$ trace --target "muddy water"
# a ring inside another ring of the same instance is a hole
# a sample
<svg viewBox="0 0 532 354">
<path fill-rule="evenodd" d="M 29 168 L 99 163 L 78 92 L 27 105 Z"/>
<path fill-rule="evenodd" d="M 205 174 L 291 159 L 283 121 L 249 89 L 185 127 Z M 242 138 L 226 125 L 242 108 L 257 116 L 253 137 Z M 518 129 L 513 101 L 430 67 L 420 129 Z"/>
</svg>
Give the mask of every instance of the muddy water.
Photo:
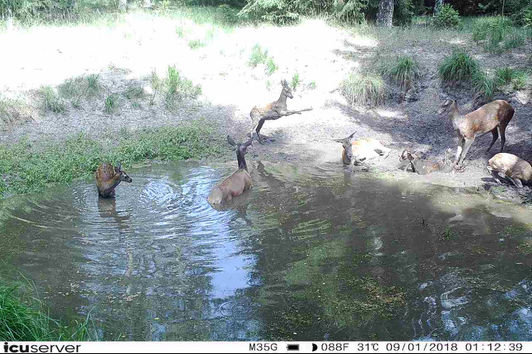
<svg viewBox="0 0 532 354">
<path fill-rule="evenodd" d="M 210 167 L 188 163 L 142 167 L 128 171 L 134 182 L 118 187 L 116 200 L 99 200 L 92 181 L 81 181 L 67 187 L 54 187 L 41 194 L 6 202 L 0 210 L 0 255 L 4 277 L 22 274 L 34 281 L 53 316 L 68 321 L 90 314 L 103 340 L 247 340 L 251 339 L 340 340 L 454 340 L 532 340 L 532 211 L 494 201 L 483 195 L 461 193 L 441 187 L 418 186 L 346 172 L 336 165 L 304 167 L 287 164 L 253 163 L 254 190 L 238 199 L 231 209 L 213 210 L 205 200 L 211 187 L 232 169 L 229 165 Z"/>
</svg>

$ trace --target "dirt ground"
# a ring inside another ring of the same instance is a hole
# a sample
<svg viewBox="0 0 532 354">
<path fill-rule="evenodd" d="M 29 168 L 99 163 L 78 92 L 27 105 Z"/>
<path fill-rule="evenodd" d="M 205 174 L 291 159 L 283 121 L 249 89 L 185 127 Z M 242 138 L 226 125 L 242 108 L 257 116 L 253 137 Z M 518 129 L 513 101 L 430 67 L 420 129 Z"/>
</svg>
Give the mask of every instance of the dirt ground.
<svg viewBox="0 0 532 354">
<path fill-rule="evenodd" d="M 1 32 L 0 37 L 4 53 L 9 53 L 6 63 L 0 67 L 0 93 L 6 97 L 21 99 L 33 107 L 32 120 L 0 129 L 0 142 L 9 143 L 27 136 L 30 140 L 63 139 L 81 131 L 96 137 L 108 132 L 119 134 L 121 130 L 178 125 L 185 120 L 204 118 L 220 122 L 220 136 L 230 134 L 237 140 L 244 140 L 251 127 L 249 112 L 253 106 L 266 104 L 278 98 L 281 79 L 291 80 L 297 72 L 300 81 L 288 106 L 290 110 L 312 107 L 312 111 L 267 122 L 261 132 L 276 139 L 265 145 L 255 144 L 249 159 L 299 162 L 304 164 L 336 161 L 341 169 L 341 145 L 332 141 L 355 132 L 357 137 L 374 137 L 393 150 L 387 159 L 371 162 L 369 173 L 450 186 L 490 190 L 499 197 L 516 202 L 531 202 L 531 187 L 518 191 L 511 187 L 497 187 L 485 167 L 489 158 L 500 150 L 500 141 L 487 153 L 491 134 L 478 138 L 468 154 L 465 171 L 460 173 L 437 173 L 421 176 L 398 169 L 400 152 L 406 147 L 423 153 L 430 159 L 440 160 L 448 148 L 456 149 L 457 139 L 448 118 L 437 114 L 440 104 L 447 98 L 457 99 L 462 113 L 471 111 L 474 105 L 472 91 L 442 87 L 437 75 L 437 64 L 456 47 L 466 49 L 488 70 L 509 66 L 523 69 L 527 67 L 532 44 L 503 54 L 489 54 L 483 48 L 472 43 L 470 33 L 437 31 L 420 28 L 392 32 L 358 31 L 331 26 L 320 20 L 307 20 L 296 26 L 279 28 L 274 26 L 244 27 L 229 30 L 206 25 L 197 25 L 186 19 L 164 18 L 142 13 L 132 13 L 122 22 L 109 26 L 35 27 Z M 414 55 L 421 65 L 422 77 L 403 101 L 399 99 L 395 87 L 384 105 L 376 107 L 351 107 L 337 88 L 350 72 L 367 70 L 381 57 L 391 57 L 402 54 Z M 139 84 L 149 98 L 152 93 L 149 77 L 153 70 L 163 76 L 168 65 L 174 65 L 187 77 L 203 88 L 198 102 L 183 102 L 177 110 L 169 111 L 160 103 L 150 105 L 147 98 L 134 102 L 121 97 L 117 113 L 104 113 L 104 95 L 124 92 L 128 85 Z M 37 89 L 44 85 L 57 86 L 69 78 L 98 72 L 105 91 L 98 99 L 84 100 L 79 108 L 68 107 L 67 112 L 58 114 L 40 111 Z M 506 131 L 506 151 L 532 162 L 532 97 L 529 78 L 528 89 L 496 95 L 511 102 L 516 112 Z M 248 63 L 252 48 L 257 44 L 266 49 L 279 68 L 269 76 L 262 63 L 253 69 Z M 194 49 L 188 43 L 195 38 L 204 41 L 204 45 Z M 176 35 L 176 28 L 184 28 L 183 35 Z"/>
</svg>

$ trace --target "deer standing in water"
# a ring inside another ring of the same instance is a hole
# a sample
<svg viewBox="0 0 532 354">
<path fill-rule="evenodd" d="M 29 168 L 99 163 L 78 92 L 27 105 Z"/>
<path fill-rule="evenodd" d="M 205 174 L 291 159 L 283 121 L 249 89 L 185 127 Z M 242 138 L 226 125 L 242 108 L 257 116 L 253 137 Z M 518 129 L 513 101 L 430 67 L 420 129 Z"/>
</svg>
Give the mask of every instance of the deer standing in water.
<svg viewBox="0 0 532 354">
<path fill-rule="evenodd" d="M 391 149 L 384 147 L 378 140 L 371 138 L 363 138 L 358 140 L 354 140 L 354 136 L 356 132 L 347 137 L 342 139 L 333 139 L 333 140 L 342 144 L 343 148 L 342 157 L 342 161 L 344 165 L 349 165 L 353 163 L 358 166 L 362 161 L 373 159 L 380 156 L 388 156 L 391 150 Z"/>
<path fill-rule="evenodd" d="M 123 181 L 131 184 L 132 180 L 121 168 L 121 164 L 119 164 L 115 167 L 107 163 L 102 163 L 98 168 L 95 173 L 96 183 L 98 190 L 100 196 L 104 198 L 111 198 L 115 197 L 115 188 Z"/>
<path fill-rule="evenodd" d="M 532 181 L 532 168 L 531 164 L 515 155 L 507 153 L 498 153 L 489 160 L 487 168 L 490 173 L 494 176 L 495 180 L 499 183 L 499 178 L 508 178 L 516 187 L 521 188 L 523 187 L 523 183 L 528 184 Z"/>
<path fill-rule="evenodd" d="M 301 114 L 301 112 L 311 110 L 311 108 L 305 109 L 298 111 L 289 111 L 287 108 L 287 98 L 293 99 L 292 90 L 286 80 L 281 81 L 282 88 L 279 99 L 264 106 L 254 106 L 250 112 L 250 116 L 252 123 L 251 137 L 253 137 L 256 133 L 259 143 L 263 144 L 265 140 L 271 140 L 270 138 L 260 135 L 260 132 L 266 120 L 276 120 L 284 116 L 295 114 Z"/>
<path fill-rule="evenodd" d="M 236 144 L 230 136 L 227 136 L 227 140 L 230 145 L 235 147 L 238 164 L 238 168 L 235 172 L 213 188 L 210 193 L 207 199 L 210 204 L 214 206 L 220 205 L 224 203 L 229 202 L 235 197 L 240 196 L 245 191 L 252 187 L 252 180 L 247 168 L 245 157 L 248 147 L 252 145 L 253 137 L 244 143 Z"/>
<path fill-rule="evenodd" d="M 496 100 L 482 106 L 476 110 L 465 115 L 460 114 L 455 100 L 446 100 L 442 105 L 439 113 L 448 112 L 454 128 L 458 135 L 459 139 L 459 143 L 456 154 L 455 163 L 455 167 L 462 167 L 465 158 L 470 148 L 476 137 L 491 131 L 493 136 L 492 141 L 487 150 L 488 152 L 501 134 L 501 152 L 503 151 L 505 143 L 505 131 L 507 126 L 514 114 L 514 109 L 507 101 L 501 100 Z"/>
</svg>

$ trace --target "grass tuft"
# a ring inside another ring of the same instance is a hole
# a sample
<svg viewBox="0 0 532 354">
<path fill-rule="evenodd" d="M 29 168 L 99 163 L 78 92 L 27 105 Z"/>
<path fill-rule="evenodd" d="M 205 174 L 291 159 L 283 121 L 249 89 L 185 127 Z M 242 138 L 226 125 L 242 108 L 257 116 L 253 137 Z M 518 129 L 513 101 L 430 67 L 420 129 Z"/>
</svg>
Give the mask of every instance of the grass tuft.
<svg viewBox="0 0 532 354">
<path fill-rule="evenodd" d="M 342 82 L 340 88 L 342 93 L 351 105 L 358 104 L 379 104 L 384 101 L 386 89 L 385 83 L 380 75 L 372 74 L 362 74 L 354 73 L 349 75 L 349 77 Z"/>
<path fill-rule="evenodd" d="M 107 114 L 111 114 L 115 113 L 118 107 L 118 98 L 116 94 L 111 94 L 106 97 L 104 105 L 104 110 Z"/>
<path fill-rule="evenodd" d="M 460 51 L 456 51 L 450 56 L 446 57 L 440 65 L 438 70 L 441 80 L 448 83 L 455 84 L 462 82 L 469 82 L 479 73 L 480 69 L 478 62 L 466 53 Z"/>
<path fill-rule="evenodd" d="M 292 77 L 291 82 L 291 86 L 294 91 L 296 90 L 300 83 L 300 78 L 299 73 L 296 72 Z"/>
<path fill-rule="evenodd" d="M 66 106 L 65 102 L 62 97 L 58 94 L 56 90 L 49 86 L 41 87 L 40 93 L 42 97 L 42 106 L 45 111 L 50 111 L 56 113 L 62 113 L 66 111 Z"/>
<path fill-rule="evenodd" d="M 191 80 L 188 79 L 181 75 L 181 73 L 173 66 L 169 66 L 167 70 L 167 76 L 163 83 L 163 89 L 165 92 L 165 101 L 167 108 L 173 108 L 176 103 L 181 101 L 185 99 L 194 99 L 198 97 L 201 93 L 201 87 L 198 85 L 194 85 Z"/>
<path fill-rule="evenodd" d="M 401 56 L 396 59 L 394 63 L 384 65 L 381 71 L 383 75 L 390 78 L 402 87 L 406 89 L 412 87 L 413 83 L 420 75 L 420 71 L 418 62 L 412 57 L 405 56 Z"/>
<path fill-rule="evenodd" d="M 268 51 L 267 49 L 263 49 L 259 44 L 255 44 L 255 45 L 252 49 L 252 50 L 248 63 L 252 68 L 254 68 L 260 64 L 265 64 L 268 58 Z"/>
<path fill-rule="evenodd" d="M 81 323 L 78 323 L 73 326 L 64 326 L 52 319 L 47 315 L 43 305 L 39 300 L 28 296 L 22 292 L 19 287 L 11 287 L 0 285 L 0 338 L 4 341 L 58 341 L 62 340 L 75 341 L 91 340 L 92 332 L 89 328 L 89 323 L 88 319 Z"/>
</svg>

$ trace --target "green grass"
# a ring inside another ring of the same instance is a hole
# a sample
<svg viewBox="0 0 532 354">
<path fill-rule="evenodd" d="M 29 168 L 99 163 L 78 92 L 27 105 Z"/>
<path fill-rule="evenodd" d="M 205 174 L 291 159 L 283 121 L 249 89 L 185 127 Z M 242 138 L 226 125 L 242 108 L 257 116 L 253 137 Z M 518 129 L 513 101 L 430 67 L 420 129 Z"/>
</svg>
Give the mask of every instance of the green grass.
<svg viewBox="0 0 532 354">
<path fill-rule="evenodd" d="M 385 76 L 391 78 L 395 82 L 402 87 L 407 89 L 411 87 L 416 79 L 418 79 L 420 75 L 420 70 L 418 62 L 413 57 L 405 56 L 400 56 L 393 61 L 384 65 L 381 70 L 381 73 Z"/>
<path fill-rule="evenodd" d="M 480 66 L 477 61 L 466 53 L 461 51 L 455 51 L 453 54 L 445 58 L 438 68 L 438 72 L 441 80 L 446 83 L 455 84 L 463 82 L 470 82 L 480 71 Z"/>
<path fill-rule="evenodd" d="M 526 42 L 527 37 L 529 35 L 526 29 L 522 28 L 514 27 L 511 20 L 509 18 L 497 16 L 499 17 L 485 17 L 476 19 L 473 24 L 472 29 L 472 39 L 478 44 L 483 43 L 486 50 L 490 52 L 499 53 L 511 50 L 523 46 Z"/>
<path fill-rule="evenodd" d="M 112 114 L 116 112 L 118 108 L 118 98 L 116 94 L 111 94 L 106 97 L 104 104 L 104 109 L 105 113 L 110 114 Z"/>
<path fill-rule="evenodd" d="M 268 51 L 267 49 L 263 49 L 259 44 L 255 44 L 255 45 L 252 49 L 250 57 L 248 63 L 252 68 L 254 68 L 260 64 L 265 64 L 268 58 Z"/>
<path fill-rule="evenodd" d="M 291 82 L 291 86 L 294 91 L 296 90 L 300 83 L 300 77 L 299 73 L 296 72 L 292 77 Z"/>
<path fill-rule="evenodd" d="M 83 341 L 95 339 L 94 332 L 90 328 L 88 316 L 84 322 L 74 324 L 70 326 L 65 326 L 50 318 L 46 313 L 47 312 L 42 303 L 37 299 L 22 291 L 20 287 L 0 285 L 0 337 L 2 341 Z"/>
<path fill-rule="evenodd" d="M 99 74 L 89 74 L 91 75 L 77 77 L 68 79 L 62 84 L 58 86 L 57 91 L 60 97 L 67 100 L 70 100 L 75 107 L 79 105 L 80 100 L 83 98 L 88 99 L 96 96 L 100 93 L 101 86 L 99 82 Z"/>
<path fill-rule="evenodd" d="M 164 91 L 164 94 L 166 107 L 170 109 L 175 107 L 175 104 L 187 99 L 196 99 L 201 93 L 201 86 L 192 84 L 192 81 L 183 76 L 174 66 L 169 66 L 167 70 L 167 76 L 162 80 L 162 84 L 155 85 Z M 159 79 L 153 79 L 156 81 Z"/>
<path fill-rule="evenodd" d="M 265 71 L 267 75 L 272 75 L 278 68 L 277 64 L 275 63 L 272 57 L 269 57 L 266 62 Z"/>
<path fill-rule="evenodd" d="M 350 76 L 342 82 L 340 88 L 342 93 L 351 105 L 358 104 L 379 104 L 385 101 L 384 100 L 386 91 L 386 86 L 381 76 L 376 74 L 361 74 L 356 73 L 348 75 Z"/>
<path fill-rule="evenodd" d="M 495 80 L 498 86 L 510 85 L 511 84 L 514 90 L 519 90 L 525 88 L 527 83 L 528 74 L 524 71 L 514 69 L 509 67 L 499 68 L 495 73 Z"/>
<path fill-rule="evenodd" d="M 197 49 L 206 45 L 205 43 L 198 39 L 194 40 L 190 40 L 188 43 L 189 47 L 192 49 Z"/>
<path fill-rule="evenodd" d="M 22 100 L 18 99 L 13 99 L 0 96 L 0 130 L 18 122 L 23 122 L 31 119 L 31 110 L 28 104 Z"/>
<path fill-rule="evenodd" d="M 124 97 L 128 99 L 129 100 L 137 100 L 142 99 L 145 97 L 145 93 L 143 87 L 137 84 L 130 84 L 123 93 Z"/>
<path fill-rule="evenodd" d="M 40 89 L 40 93 L 42 100 L 42 108 L 46 111 L 50 111 L 56 113 L 64 113 L 66 110 L 66 105 L 64 100 L 58 93 L 55 89 L 49 86 L 45 86 Z"/>
<path fill-rule="evenodd" d="M 106 161 L 113 163 L 122 162 L 124 166 L 140 161 L 157 159 L 162 160 L 180 160 L 192 158 L 199 158 L 214 155 L 220 152 L 218 139 L 213 139 L 215 129 L 212 124 L 202 120 L 188 123 L 178 127 L 169 127 L 142 130 L 134 133 L 122 132 L 116 136 L 101 136 L 102 140 L 98 140 L 82 135 L 70 138 L 63 142 L 53 142 L 31 143 L 24 141 L 8 146 L 0 146 L 0 196 L 15 193 L 24 193 L 37 191 L 52 183 L 68 183 L 76 178 L 90 176 L 100 163 Z M 101 141 L 111 141 L 111 143 L 105 143 Z"/>
</svg>

